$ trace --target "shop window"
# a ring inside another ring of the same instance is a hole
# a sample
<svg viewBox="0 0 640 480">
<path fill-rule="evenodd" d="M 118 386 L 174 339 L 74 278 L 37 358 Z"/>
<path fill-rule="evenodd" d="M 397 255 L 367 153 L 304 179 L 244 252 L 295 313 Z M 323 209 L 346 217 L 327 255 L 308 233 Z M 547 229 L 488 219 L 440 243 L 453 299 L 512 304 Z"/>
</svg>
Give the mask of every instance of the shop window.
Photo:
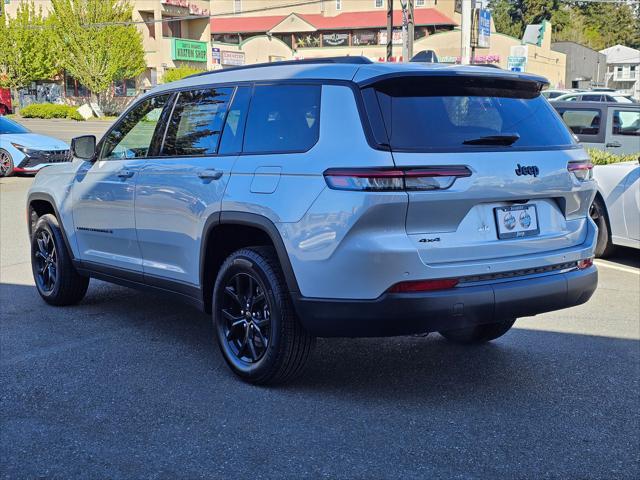
<svg viewBox="0 0 640 480">
<path fill-rule="evenodd" d="M 279 39 L 285 43 L 285 44 L 291 48 L 294 48 L 293 45 L 292 35 L 288 33 L 284 33 L 286 34 L 275 34 L 273 35 L 274 37 Z"/>
<path fill-rule="evenodd" d="M 378 35 L 377 31 L 371 30 L 357 30 L 352 33 L 352 45 L 357 46 L 376 45 L 378 42 Z"/>
<path fill-rule="evenodd" d="M 130 97 L 135 96 L 136 92 L 136 83 L 135 79 L 127 79 L 119 81 L 114 83 L 114 95 L 120 97 Z"/>
<path fill-rule="evenodd" d="M 89 97 L 90 93 L 88 89 L 83 85 L 78 82 L 75 78 L 65 73 L 65 96 L 70 97 Z"/>
<path fill-rule="evenodd" d="M 320 47 L 320 34 L 313 32 L 294 34 L 295 44 L 295 48 L 303 48 Z"/>
<path fill-rule="evenodd" d="M 239 44 L 241 41 L 241 35 L 234 33 L 227 33 L 223 34 L 213 34 L 211 39 L 215 42 L 225 43 L 232 44 Z"/>
<path fill-rule="evenodd" d="M 182 21 L 178 20 L 163 21 L 163 36 L 171 38 L 182 38 L 181 22 Z"/>
</svg>

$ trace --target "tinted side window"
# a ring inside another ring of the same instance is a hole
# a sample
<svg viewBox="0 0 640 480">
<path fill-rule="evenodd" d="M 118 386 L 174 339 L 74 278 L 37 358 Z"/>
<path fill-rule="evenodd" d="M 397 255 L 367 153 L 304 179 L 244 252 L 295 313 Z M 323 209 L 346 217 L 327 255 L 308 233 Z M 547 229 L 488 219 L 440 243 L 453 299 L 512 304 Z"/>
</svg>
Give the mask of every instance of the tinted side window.
<svg viewBox="0 0 640 480">
<path fill-rule="evenodd" d="M 161 156 L 197 156 L 217 153 L 218 144 L 228 104 L 234 88 L 217 88 L 180 92 L 170 119 L 164 144 L 162 148 Z"/>
<path fill-rule="evenodd" d="M 633 111 L 615 110 L 613 116 L 612 134 L 616 135 L 635 136 L 640 136 L 640 111 Z"/>
<path fill-rule="evenodd" d="M 582 101 L 601 101 L 602 99 L 602 95 L 583 95 L 582 97 Z"/>
<path fill-rule="evenodd" d="M 229 154 L 240 153 L 242 150 L 242 143 L 244 132 L 244 128 L 247 116 L 251 94 L 251 87 L 238 87 L 231 105 L 228 112 L 223 131 L 219 149 L 219 154 Z"/>
<path fill-rule="evenodd" d="M 103 143 L 101 158 L 108 159 L 140 158 L 147 156 L 160 116 L 170 96 L 166 94 L 144 100 L 128 112 L 118 122 L 115 126 L 106 136 Z"/>
<path fill-rule="evenodd" d="M 319 134 L 319 117 L 321 90 L 321 85 L 268 85 L 255 87 L 246 127 L 243 151 L 244 153 L 288 152 L 305 151 L 309 149 L 317 142 Z"/>
<path fill-rule="evenodd" d="M 596 135 L 600 132 L 601 119 L 600 110 L 576 110 L 564 109 L 559 112 L 567 126 L 576 134 L 591 135 Z"/>
</svg>

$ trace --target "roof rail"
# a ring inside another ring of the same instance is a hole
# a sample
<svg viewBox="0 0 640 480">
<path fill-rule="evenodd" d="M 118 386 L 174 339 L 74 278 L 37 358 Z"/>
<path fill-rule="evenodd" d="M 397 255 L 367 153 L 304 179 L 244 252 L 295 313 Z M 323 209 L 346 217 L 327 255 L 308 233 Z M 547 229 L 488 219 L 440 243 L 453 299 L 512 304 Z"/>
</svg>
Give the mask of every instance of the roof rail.
<svg viewBox="0 0 640 480">
<path fill-rule="evenodd" d="M 363 56 L 338 56 L 336 57 L 317 58 L 297 60 L 290 60 L 274 62 L 262 63 L 232 67 L 210 71 L 203 72 L 184 77 L 187 78 L 191 78 L 224 72 L 258 68 L 292 65 L 327 64 L 352 64 L 356 65 L 361 64 L 369 64 L 373 63 L 371 60 Z"/>
</svg>

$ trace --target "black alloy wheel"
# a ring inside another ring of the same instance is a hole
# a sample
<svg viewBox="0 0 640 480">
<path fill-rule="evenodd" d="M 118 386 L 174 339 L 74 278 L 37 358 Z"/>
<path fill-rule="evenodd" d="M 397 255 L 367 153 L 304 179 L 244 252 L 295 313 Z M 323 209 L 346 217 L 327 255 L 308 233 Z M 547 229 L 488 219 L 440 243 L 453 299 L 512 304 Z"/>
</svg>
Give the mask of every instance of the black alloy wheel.
<svg viewBox="0 0 640 480">
<path fill-rule="evenodd" d="M 271 308 L 263 286 L 261 280 L 251 273 L 238 273 L 228 279 L 224 288 L 224 295 L 221 312 L 224 320 L 220 323 L 227 347 L 237 360 L 249 364 L 259 362 L 264 356 L 267 350 L 271 333 Z"/>
<path fill-rule="evenodd" d="M 55 287 L 58 276 L 58 272 L 57 253 L 54 241 L 50 233 L 45 230 L 40 230 L 34 240 L 34 251 L 36 275 L 36 279 L 39 289 L 44 293 L 50 293 Z"/>
</svg>

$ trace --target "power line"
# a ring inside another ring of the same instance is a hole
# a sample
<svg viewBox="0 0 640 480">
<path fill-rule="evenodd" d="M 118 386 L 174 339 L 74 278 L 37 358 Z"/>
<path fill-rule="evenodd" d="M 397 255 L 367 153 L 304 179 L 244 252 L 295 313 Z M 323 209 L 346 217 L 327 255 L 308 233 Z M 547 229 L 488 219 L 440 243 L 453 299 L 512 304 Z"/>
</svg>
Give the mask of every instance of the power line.
<svg viewBox="0 0 640 480">
<path fill-rule="evenodd" d="M 112 26 L 149 25 L 160 23 L 166 23 L 179 20 L 206 19 L 212 19 L 220 17 L 233 18 L 242 18 L 245 14 L 266 12 L 276 10 L 323 3 L 326 0 L 304 0 L 293 3 L 282 4 L 246 10 L 239 12 L 227 12 L 205 15 L 188 15 L 176 17 L 167 17 L 159 19 L 137 21 L 111 22 L 105 22 L 80 25 L 81 27 L 88 28 L 98 28 Z M 640 0 L 562 0 L 558 3 L 569 5 L 573 5 L 583 3 L 596 3 L 607 4 L 630 5 L 640 4 Z M 45 29 L 50 27 L 46 25 L 29 27 L 36 29 Z M 439 2 L 454 2 L 458 0 L 439 0 Z"/>
</svg>

